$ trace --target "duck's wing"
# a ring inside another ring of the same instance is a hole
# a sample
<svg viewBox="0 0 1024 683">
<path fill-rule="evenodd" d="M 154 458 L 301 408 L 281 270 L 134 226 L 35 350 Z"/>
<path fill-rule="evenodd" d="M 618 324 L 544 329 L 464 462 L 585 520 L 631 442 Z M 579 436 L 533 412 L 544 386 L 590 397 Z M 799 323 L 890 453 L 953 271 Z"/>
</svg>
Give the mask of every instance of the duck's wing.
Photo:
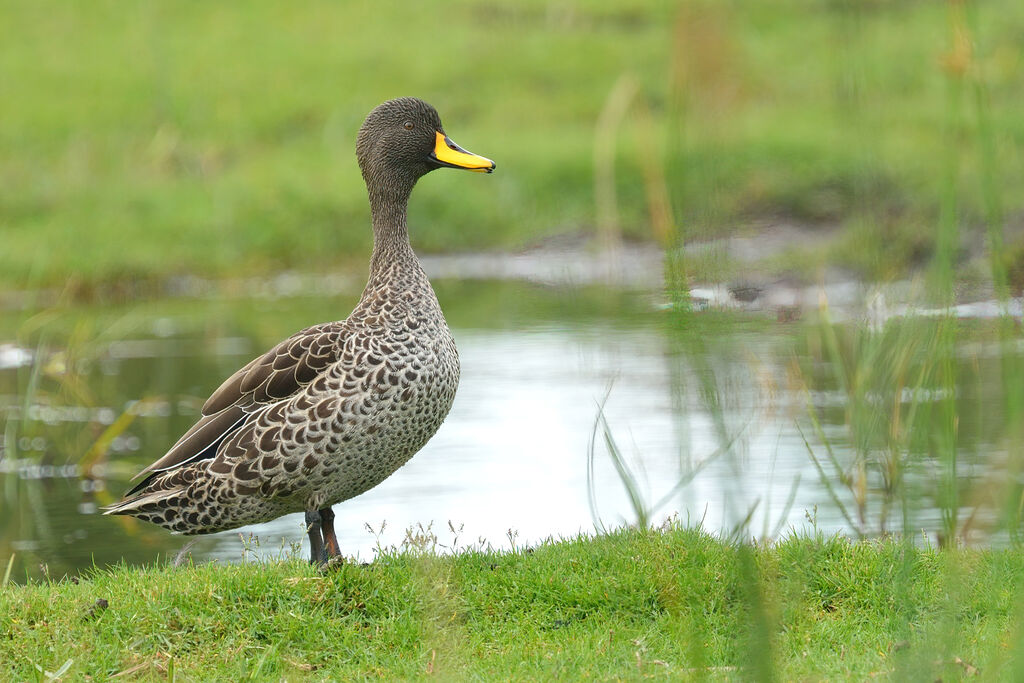
<svg viewBox="0 0 1024 683">
<path fill-rule="evenodd" d="M 204 404 L 200 420 L 162 457 L 135 476 L 146 478 L 125 495 L 140 491 L 153 475 L 180 467 L 194 461 L 214 457 L 222 443 L 243 427 L 253 415 L 269 404 L 291 397 L 309 384 L 339 358 L 345 329 L 343 321 L 322 324 L 302 330 L 252 361 L 226 379 Z"/>
<path fill-rule="evenodd" d="M 310 383 L 331 364 L 338 360 L 344 329 L 344 322 L 332 322 L 308 328 L 283 341 L 259 358 L 255 359 L 228 378 L 207 400 L 202 409 L 203 415 L 214 415 L 232 406 L 253 404 L 257 406 L 288 398 Z"/>
</svg>

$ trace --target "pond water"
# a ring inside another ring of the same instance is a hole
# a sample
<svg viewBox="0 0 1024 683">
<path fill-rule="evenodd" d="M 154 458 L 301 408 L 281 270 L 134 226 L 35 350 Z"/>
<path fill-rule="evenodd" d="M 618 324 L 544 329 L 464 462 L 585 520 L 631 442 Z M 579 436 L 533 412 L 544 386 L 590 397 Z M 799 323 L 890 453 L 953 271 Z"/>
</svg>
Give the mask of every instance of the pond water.
<svg viewBox="0 0 1024 683">
<path fill-rule="evenodd" d="M 514 547 L 635 522 L 640 507 L 654 524 L 671 515 L 714 531 L 766 538 L 813 526 L 826 532 L 879 531 L 890 485 L 877 451 L 855 421 L 876 399 L 845 391 L 821 345 L 820 325 L 779 322 L 762 314 L 707 312 L 687 315 L 660 304 L 656 294 L 593 288 L 544 287 L 514 282 L 442 281 L 435 283 L 462 355 L 462 380 L 452 412 L 436 436 L 413 460 L 376 488 L 335 508 L 344 553 L 371 562 L 378 548 L 402 544 L 410 527 L 431 529 L 441 549 L 469 546 Z M 222 378 L 277 340 L 306 325 L 344 316 L 356 300 L 356 292 L 309 297 L 271 291 L 257 296 L 201 296 L 119 306 L 26 311 L 8 315 L 9 329 L 0 330 L 0 405 L 7 429 L 0 469 L 0 561 L 14 556 L 12 579 L 68 574 L 123 561 L 140 564 L 175 555 L 190 539 L 126 518 L 101 516 L 96 508 L 121 496 L 132 474 L 162 454 L 195 419 L 203 400 Z M 965 491 L 1003 461 L 1000 363 L 1011 350 L 960 340 L 950 355 L 956 370 L 952 399 L 960 412 L 955 480 Z M 269 556 L 306 549 L 301 514 L 199 539 L 188 549 L 195 560 L 239 561 L 247 553 Z M 912 525 L 929 534 L 941 528 L 943 507 L 930 493 L 942 472 L 941 457 L 906 472 L 904 488 L 916 486 Z M 858 453 L 869 455 L 859 512 L 857 488 L 831 478 L 825 442 L 843 468 L 856 468 Z M 944 401 L 941 389 L 918 384 L 893 405 L 933 405 Z M 953 507 L 958 516 L 986 517 L 984 507 L 965 493 Z M 889 528 L 898 528 L 910 508 L 889 513 Z"/>
</svg>

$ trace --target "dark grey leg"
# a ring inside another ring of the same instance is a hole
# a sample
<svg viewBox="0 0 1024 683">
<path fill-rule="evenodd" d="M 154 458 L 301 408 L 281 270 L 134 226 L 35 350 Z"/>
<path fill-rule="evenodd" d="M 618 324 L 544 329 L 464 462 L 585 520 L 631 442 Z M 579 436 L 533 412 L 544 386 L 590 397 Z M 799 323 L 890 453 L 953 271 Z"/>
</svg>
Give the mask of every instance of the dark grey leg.
<svg viewBox="0 0 1024 683">
<path fill-rule="evenodd" d="M 326 564 L 326 554 L 323 543 L 321 514 L 315 510 L 305 512 L 305 521 L 310 544 L 311 556 L 310 560 L 311 564 L 317 564 L 321 565 Z"/>
<path fill-rule="evenodd" d="M 335 514 L 330 506 L 320 510 L 321 524 L 326 556 L 329 560 L 341 557 L 340 545 L 335 534 L 334 523 Z"/>
</svg>

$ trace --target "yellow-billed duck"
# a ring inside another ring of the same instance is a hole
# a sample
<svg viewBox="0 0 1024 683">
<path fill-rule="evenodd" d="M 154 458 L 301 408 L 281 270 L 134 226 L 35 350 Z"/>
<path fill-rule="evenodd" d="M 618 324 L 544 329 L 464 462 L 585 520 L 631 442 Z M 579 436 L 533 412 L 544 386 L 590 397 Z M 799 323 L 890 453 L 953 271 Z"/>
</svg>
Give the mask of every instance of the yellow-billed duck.
<svg viewBox="0 0 1024 683">
<path fill-rule="evenodd" d="M 448 167 L 490 173 L 495 163 L 462 149 L 447 137 L 435 108 L 416 98 L 398 98 L 381 104 L 368 115 L 357 136 L 356 155 L 368 192 L 374 237 L 368 282 L 357 306 L 347 319 L 313 326 L 296 333 L 227 378 L 205 403 L 201 417 L 164 456 L 137 475 L 144 478 L 121 501 L 106 508 L 105 513 L 130 515 L 184 534 L 205 534 L 270 520 L 291 512 L 305 512 L 312 562 L 321 564 L 341 555 L 331 506 L 367 491 L 387 478 L 424 446 L 441 425 L 453 403 L 460 371 L 458 352 L 434 292 L 410 244 L 406 218 L 409 195 L 418 179 L 435 168 Z"/>
</svg>

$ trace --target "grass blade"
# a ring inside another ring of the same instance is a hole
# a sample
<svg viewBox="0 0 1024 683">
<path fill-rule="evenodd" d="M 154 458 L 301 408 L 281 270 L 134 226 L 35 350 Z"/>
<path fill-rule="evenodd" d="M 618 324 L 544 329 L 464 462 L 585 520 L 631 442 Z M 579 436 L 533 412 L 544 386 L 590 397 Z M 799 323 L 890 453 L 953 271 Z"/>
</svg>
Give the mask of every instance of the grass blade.
<svg viewBox="0 0 1024 683">
<path fill-rule="evenodd" d="M 2 581 L 0 581 L 0 588 L 3 588 L 7 586 L 9 582 L 12 570 L 15 557 L 15 553 L 12 553 L 9 558 L 5 572 Z"/>
</svg>

